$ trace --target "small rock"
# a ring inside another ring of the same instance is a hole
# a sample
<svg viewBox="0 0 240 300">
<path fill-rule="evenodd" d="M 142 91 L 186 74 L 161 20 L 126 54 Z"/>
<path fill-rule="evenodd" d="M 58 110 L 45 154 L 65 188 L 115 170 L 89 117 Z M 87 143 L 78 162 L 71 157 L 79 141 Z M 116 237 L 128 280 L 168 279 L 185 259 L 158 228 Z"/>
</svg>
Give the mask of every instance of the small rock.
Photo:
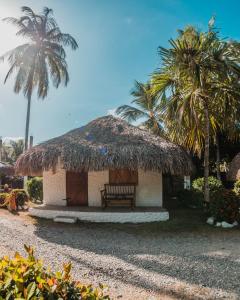
<svg viewBox="0 0 240 300">
<path fill-rule="evenodd" d="M 215 226 L 218 227 L 222 227 L 222 223 L 221 222 L 217 222 Z"/>
<path fill-rule="evenodd" d="M 223 221 L 221 224 L 223 228 L 232 228 L 236 225 L 232 224 L 231 224 L 227 222 Z"/>
<path fill-rule="evenodd" d="M 207 220 L 207 224 L 212 225 L 214 224 L 214 217 L 209 217 Z"/>
</svg>

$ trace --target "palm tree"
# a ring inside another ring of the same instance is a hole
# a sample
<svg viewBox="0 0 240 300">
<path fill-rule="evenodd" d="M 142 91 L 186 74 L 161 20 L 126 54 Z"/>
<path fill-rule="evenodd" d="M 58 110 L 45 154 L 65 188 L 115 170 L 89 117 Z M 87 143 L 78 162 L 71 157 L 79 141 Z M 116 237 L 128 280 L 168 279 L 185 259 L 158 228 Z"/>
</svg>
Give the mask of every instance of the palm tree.
<svg viewBox="0 0 240 300">
<path fill-rule="evenodd" d="M 47 96 L 49 87 L 49 74 L 53 84 L 57 89 L 61 82 L 66 86 L 69 80 L 69 76 L 67 68 L 65 46 L 69 46 L 74 50 L 78 48 L 77 42 L 70 34 L 62 33 L 53 16 L 53 11 L 45 6 L 41 14 L 35 14 L 33 10 L 29 7 L 24 6 L 22 9 L 23 15 L 19 18 L 14 18 L 14 17 L 3 19 L 6 21 L 14 25 L 18 28 L 16 35 L 27 39 L 27 42 L 9 51 L 1 57 L 3 60 L 7 58 L 10 64 L 10 68 L 5 78 L 5 83 L 11 75 L 16 72 L 14 91 L 18 94 L 21 90 L 27 99 L 27 110 L 25 136 L 25 151 L 28 147 L 29 127 L 30 118 L 31 100 L 34 89 L 37 89 L 37 93 L 38 97 L 43 99 Z"/>
<path fill-rule="evenodd" d="M 21 139 L 14 141 L 15 140 L 10 141 L 10 144 L 12 148 L 12 152 L 11 157 L 13 162 L 16 162 L 18 158 L 24 151 L 24 143 L 23 139 Z"/>
<path fill-rule="evenodd" d="M 165 116 L 168 129 L 174 136 L 179 135 L 179 137 L 184 139 L 189 148 L 196 148 L 193 150 L 200 150 L 204 147 L 204 197 L 206 202 L 209 202 L 209 188 L 208 184 L 209 170 L 209 149 L 210 137 L 216 132 L 216 128 L 222 126 L 219 114 L 220 110 L 225 112 L 230 109 L 233 115 L 235 115 L 232 105 L 239 106 L 239 87 L 240 70 L 239 65 L 240 57 L 236 50 L 239 43 L 229 43 L 220 39 L 211 22 L 208 32 L 198 32 L 194 27 L 189 27 L 182 31 L 179 31 L 179 37 L 175 40 L 170 40 L 171 49 L 160 48 L 159 52 L 162 59 L 162 67 L 153 76 L 152 83 L 154 92 L 168 92 L 170 95 Z M 234 78 L 233 83 L 228 81 Z M 234 116 L 231 121 L 237 120 Z"/>
<path fill-rule="evenodd" d="M 140 125 L 158 135 L 164 135 L 164 130 L 162 126 L 162 119 L 160 103 L 165 103 L 166 99 L 165 95 L 162 95 L 160 102 L 159 97 L 151 93 L 151 85 L 148 83 L 141 83 L 135 80 L 135 86 L 131 93 L 134 98 L 131 103 L 136 106 L 124 105 L 120 106 L 116 111 L 120 116 L 130 122 L 133 122 L 138 120 L 142 121 Z"/>
</svg>

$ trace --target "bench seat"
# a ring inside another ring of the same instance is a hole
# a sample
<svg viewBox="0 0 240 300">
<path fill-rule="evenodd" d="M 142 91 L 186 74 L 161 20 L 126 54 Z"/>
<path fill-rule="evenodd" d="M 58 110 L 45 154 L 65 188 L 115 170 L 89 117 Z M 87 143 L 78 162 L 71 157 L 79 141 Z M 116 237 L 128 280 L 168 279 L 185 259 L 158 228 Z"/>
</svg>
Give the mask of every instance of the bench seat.
<svg viewBox="0 0 240 300">
<path fill-rule="evenodd" d="M 113 202 L 116 203 L 116 202 L 120 204 L 127 202 L 133 210 L 134 206 L 135 208 L 136 194 L 136 185 L 132 184 L 106 184 L 105 183 L 104 188 L 101 192 L 102 208 L 106 208 L 107 206 Z"/>
</svg>

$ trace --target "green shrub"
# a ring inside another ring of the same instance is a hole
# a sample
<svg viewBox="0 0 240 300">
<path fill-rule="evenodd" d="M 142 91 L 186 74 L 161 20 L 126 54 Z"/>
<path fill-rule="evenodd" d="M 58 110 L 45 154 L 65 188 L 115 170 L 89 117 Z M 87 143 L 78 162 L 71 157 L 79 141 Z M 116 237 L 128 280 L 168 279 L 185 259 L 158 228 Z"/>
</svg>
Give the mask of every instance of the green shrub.
<svg viewBox="0 0 240 300">
<path fill-rule="evenodd" d="M 19 253 L 16 253 L 13 259 L 5 257 L 0 260 L 0 300 L 6 299 L 11 300 L 17 299 L 42 300 L 46 299 L 57 300 L 98 300 L 111 299 L 107 296 L 104 296 L 102 288 L 96 289 L 89 285 L 84 285 L 78 282 L 72 281 L 70 276 L 71 264 L 65 264 L 62 272 L 57 272 L 55 273 L 50 271 L 43 266 L 41 261 L 35 258 L 32 247 L 24 246 L 28 254 L 27 258 L 22 257 Z"/>
<path fill-rule="evenodd" d="M 182 206 L 192 208 L 199 208 L 203 207 L 203 194 L 197 191 L 193 190 L 188 190 L 184 189 L 186 190 L 180 191 L 177 195 L 178 199 L 180 202 Z"/>
<path fill-rule="evenodd" d="M 239 221 L 239 197 L 232 190 L 228 190 L 224 188 L 223 188 L 216 191 L 211 195 L 211 200 L 209 206 L 209 210 L 211 214 L 211 216 L 213 216 L 217 222 L 221 222 L 224 221 L 229 223 L 233 223 L 235 221 Z"/>
<path fill-rule="evenodd" d="M 222 188 L 222 183 L 219 179 L 215 178 L 217 177 L 209 176 L 208 180 L 210 193 L 211 193 L 221 188 Z M 203 178 L 198 178 L 193 181 L 192 185 L 193 189 L 199 192 L 203 193 L 204 191 L 204 178 L 202 177 Z"/>
<path fill-rule="evenodd" d="M 23 189 L 13 189 L 10 194 L 14 193 L 16 198 L 16 202 L 17 206 L 24 206 L 25 202 L 29 201 L 28 200 L 28 196 L 25 190 Z"/>
<path fill-rule="evenodd" d="M 239 180 L 235 182 L 234 185 L 234 191 L 237 196 L 240 196 L 240 180 Z"/>
<path fill-rule="evenodd" d="M 8 193 L 0 193 L 0 207 L 4 207 L 5 206 L 4 203 L 6 202 L 6 198 L 8 195 Z"/>
<path fill-rule="evenodd" d="M 41 177 L 33 177 L 32 179 L 28 180 L 27 184 L 27 188 L 30 198 L 34 201 L 42 201 L 43 199 L 43 181 Z"/>
</svg>

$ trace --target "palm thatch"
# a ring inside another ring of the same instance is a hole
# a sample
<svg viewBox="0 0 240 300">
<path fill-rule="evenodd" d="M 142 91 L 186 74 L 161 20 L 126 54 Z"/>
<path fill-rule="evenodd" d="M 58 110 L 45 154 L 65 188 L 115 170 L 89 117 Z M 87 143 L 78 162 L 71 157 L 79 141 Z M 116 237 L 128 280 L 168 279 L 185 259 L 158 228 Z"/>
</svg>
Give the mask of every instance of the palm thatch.
<svg viewBox="0 0 240 300">
<path fill-rule="evenodd" d="M 150 170 L 177 175 L 185 175 L 190 174 L 193 168 L 192 162 L 186 151 L 182 148 L 160 137 L 132 125 L 121 119 L 110 116 L 106 116 L 94 120 L 85 126 L 71 131 L 65 134 L 42 143 L 30 149 L 19 157 L 15 166 L 17 173 L 23 175 L 37 175 L 44 170 L 55 169 L 59 161 L 64 169 L 71 171 L 89 170 L 100 171 L 98 170 L 125 168 L 135 170 L 139 168 L 146 170 Z"/>
<path fill-rule="evenodd" d="M 0 160 L 0 175 L 11 176 L 13 176 L 15 172 L 14 168 L 15 167 L 10 164 L 5 162 L 1 162 Z"/>
<path fill-rule="evenodd" d="M 233 159 L 230 164 L 229 167 L 229 169 L 227 175 L 227 180 L 231 181 L 235 181 L 240 179 L 240 153 L 238 153 Z"/>
</svg>

